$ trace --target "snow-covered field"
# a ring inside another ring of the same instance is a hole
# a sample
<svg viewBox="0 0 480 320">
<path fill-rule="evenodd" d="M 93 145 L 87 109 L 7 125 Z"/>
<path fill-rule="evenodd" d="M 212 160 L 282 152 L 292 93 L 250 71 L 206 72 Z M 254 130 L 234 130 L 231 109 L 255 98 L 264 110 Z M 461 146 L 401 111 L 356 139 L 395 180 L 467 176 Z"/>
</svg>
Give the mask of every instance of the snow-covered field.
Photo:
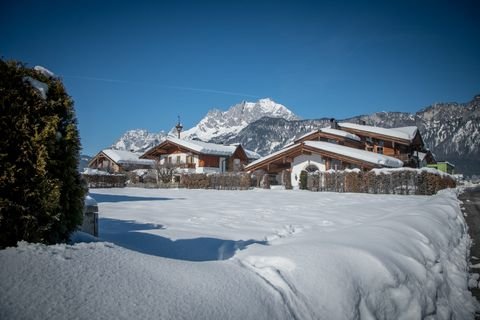
<svg viewBox="0 0 480 320">
<path fill-rule="evenodd" d="M 304 191 L 264 190 L 237 191 L 125 189 L 91 189 L 91 195 L 99 202 L 101 242 L 49 246 L 21 243 L 16 247 L 0 251 L 0 319 L 423 319 L 473 319 L 476 303 L 468 290 L 468 250 L 470 241 L 454 190 L 445 190 L 434 196 L 397 196 L 354 194 L 316 193 Z M 77 241 L 87 238 L 77 234 Z"/>
</svg>

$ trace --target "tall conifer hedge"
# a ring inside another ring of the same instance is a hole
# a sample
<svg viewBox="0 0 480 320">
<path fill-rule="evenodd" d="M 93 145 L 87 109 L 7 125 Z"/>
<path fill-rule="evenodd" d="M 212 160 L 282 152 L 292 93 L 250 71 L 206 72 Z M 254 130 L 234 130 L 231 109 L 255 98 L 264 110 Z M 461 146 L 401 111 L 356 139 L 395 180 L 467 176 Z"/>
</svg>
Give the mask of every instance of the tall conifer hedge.
<svg viewBox="0 0 480 320">
<path fill-rule="evenodd" d="M 68 96 L 60 79 L 26 67 L 22 63 L 0 60 L 0 248 L 16 245 L 17 241 L 21 240 L 51 244 L 67 240 L 69 235 L 82 222 L 85 191 L 81 183 L 77 168 L 79 159 L 80 143 L 72 99 Z M 48 90 L 45 97 L 35 84 L 35 80 L 48 85 Z"/>
</svg>

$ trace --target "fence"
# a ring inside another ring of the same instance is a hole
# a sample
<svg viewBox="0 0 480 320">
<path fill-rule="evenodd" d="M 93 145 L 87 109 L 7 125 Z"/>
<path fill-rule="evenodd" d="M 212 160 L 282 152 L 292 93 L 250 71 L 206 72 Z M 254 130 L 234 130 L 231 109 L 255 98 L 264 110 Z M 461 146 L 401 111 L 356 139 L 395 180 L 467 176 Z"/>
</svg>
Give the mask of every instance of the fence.
<svg viewBox="0 0 480 320">
<path fill-rule="evenodd" d="M 354 170 L 346 171 L 334 171 L 320 172 L 309 174 L 306 182 L 306 186 L 301 186 L 305 189 L 313 191 L 346 192 L 362 193 L 383 194 L 420 195 L 431 195 L 445 188 L 453 188 L 456 186 L 455 179 L 449 175 L 436 170 L 424 169 L 411 169 L 403 168 L 401 169 L 386 169 L 374 170 L 366 172 Z"/>
<path fill-rule="evenodd" d="M 113 175 L 97 174 L 96 175 L 82 174 L 83 179 L 85 180 L 89 188 L 121 188 L 125 187 L 127 178 L 125 175 L 117 174 Z"/>
<path fill-rule="evenodd" d="M 180 177 L 180 185 L 186 188 L 191 189 L 205 189 L 228 190 L 246 190 L 250 188 L 252 184 L 252 180 L 250 174 L 246 173 L 224 173 L 220 174 L 185 174 Z"/>
<path fill-rule="evenodd" d="M 160 181 L 161 182 L 155 183 L 157 182 L 137 182 L 127 181 L 126 186 L 127 187 L 143 188 L 150 189 L 158 188 L 163 189 L 167 189 L 171 188 L 175 189 L 176 188 L 185 188 L 180 183 L 176 182 L 165 183 Z"/>
</svg>

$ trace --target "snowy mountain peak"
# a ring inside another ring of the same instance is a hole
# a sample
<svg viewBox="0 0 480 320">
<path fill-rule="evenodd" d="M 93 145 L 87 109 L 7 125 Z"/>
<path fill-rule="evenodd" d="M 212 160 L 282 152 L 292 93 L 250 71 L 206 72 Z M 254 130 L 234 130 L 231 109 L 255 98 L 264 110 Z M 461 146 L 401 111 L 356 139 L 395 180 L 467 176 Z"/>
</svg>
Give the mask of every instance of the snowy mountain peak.
<svg viewBox="0 0 480 320">
<path fill-rule="evenodd" d="M 222 111 L 218 109 L 212 109 L 207 114 L 196 126 L 182 133 L 182 138 L 193 139 L 199 139 L 205 141 L 209 141 L 214 140 L 219 141 L 224 140 L 236 134 L 251 123 L 263 117 L 282 118 L 288 120 L 295 120 L 299 119 L 294 113 L 284 106 L 275 102 L 269 98 L 265 98 L 254 102 L 243 101 L 231 107 L 226 111 Z"/>
<path fill-rule="evenodd" d="M 130 130 L 125 133 L 112 145 L 112 149 L 120 150 L 124 150 L 136 152 L 143 152 L 160 143 L 166 138 L 167 134 L 163 131 L 156 133 L 152 133 L 144 129 L 137 129 L 133 130 Z"/>
</svg>

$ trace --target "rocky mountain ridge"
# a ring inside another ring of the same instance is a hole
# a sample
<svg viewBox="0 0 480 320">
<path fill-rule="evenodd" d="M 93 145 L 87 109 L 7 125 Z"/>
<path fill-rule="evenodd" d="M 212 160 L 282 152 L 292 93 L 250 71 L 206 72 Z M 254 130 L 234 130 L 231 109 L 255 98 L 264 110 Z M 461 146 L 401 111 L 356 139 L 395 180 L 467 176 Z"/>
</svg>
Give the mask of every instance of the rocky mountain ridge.
<svg viewBox="0 0 480 320">
<path fill-rule="evenodd" d="M 265 116 L 281 119 L 292 120 L 300 119 L 291 111 L 283 105 L 279 104 L 268 98 L 261 99 L 256 102 L 250 102 L 244 101 L 231 107 L 227 111 L 223 111 L 216 109 L 210 110 L 204 118 L 194 127 L 183 132 L 181 137 L 185 139 L 198 139 L 204 141 L 210 141 L 218 139 L 226 139 L 235 137 L 239 132 L 253 122 Z"/>
</svg>

